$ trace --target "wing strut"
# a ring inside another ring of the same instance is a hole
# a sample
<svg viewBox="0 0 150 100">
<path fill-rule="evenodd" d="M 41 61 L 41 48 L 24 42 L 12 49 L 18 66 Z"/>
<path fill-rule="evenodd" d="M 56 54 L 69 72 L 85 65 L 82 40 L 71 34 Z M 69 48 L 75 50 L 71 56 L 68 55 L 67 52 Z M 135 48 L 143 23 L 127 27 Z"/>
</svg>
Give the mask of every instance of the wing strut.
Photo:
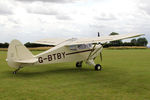
<svg viewBox="0 0 150 100">
<path fill-rule="evenodd" d="M 87 59 L 88 61 L 90 57 L 95 48 L 95 47 L 97 44 L 98 43 L 94 43 L 94 45 Z"/>
</svg>

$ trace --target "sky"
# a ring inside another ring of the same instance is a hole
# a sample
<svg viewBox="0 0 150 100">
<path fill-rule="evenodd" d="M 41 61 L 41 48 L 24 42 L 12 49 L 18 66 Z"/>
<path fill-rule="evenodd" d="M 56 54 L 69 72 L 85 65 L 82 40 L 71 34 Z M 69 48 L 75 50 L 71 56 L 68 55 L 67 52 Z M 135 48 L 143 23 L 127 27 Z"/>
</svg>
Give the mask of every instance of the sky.
<svg viewBox="0 0 150 100">
<path fill-rule="evenodd" d="M 150 45 L 150 32 L 149 34 L 150 28 L 150 0 L 0 0 L 0 42 L 9 42 L 14 39 L 17 39 L 24 43 L 28 42 L 32 42 L 40 39 L 47 38 L 58 38 L 87 37 L 97 37 L 97 32 L 101 32 L 101 36 L 107 36 L 112 32 L 116 32 L 120 34 L 133 33 L 144 33 Z"/>
</svg>

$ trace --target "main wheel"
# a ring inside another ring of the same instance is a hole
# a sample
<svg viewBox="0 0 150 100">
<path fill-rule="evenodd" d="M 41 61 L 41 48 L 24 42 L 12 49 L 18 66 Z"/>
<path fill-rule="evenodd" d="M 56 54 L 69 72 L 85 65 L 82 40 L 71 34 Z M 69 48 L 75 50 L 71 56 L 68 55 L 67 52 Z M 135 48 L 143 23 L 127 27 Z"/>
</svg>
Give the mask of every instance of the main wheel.
<svg viewBox="0 0 150 100">
<path fill-rule="evenodd" d="M 77 62 L 76 65 L 76 67 L 79 67 L 77 68 L 82 67 L 82 60 L 81 62 Z"/>
<path fill-rule="evenodd" d="M 95 70 L 100 71 L 102 70 L 102 66 L 100 64 L 96 64 L 95 66 Z"/>
</svg>

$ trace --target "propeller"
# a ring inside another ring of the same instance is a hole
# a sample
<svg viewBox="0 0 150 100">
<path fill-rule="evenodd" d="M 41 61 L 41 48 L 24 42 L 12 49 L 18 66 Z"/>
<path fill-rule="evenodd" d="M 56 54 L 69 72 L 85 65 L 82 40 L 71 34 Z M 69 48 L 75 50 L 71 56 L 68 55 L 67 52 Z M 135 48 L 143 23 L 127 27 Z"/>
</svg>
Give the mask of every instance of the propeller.
<svg viewBox="0 0 150 100">
<path fill-rule="evenodd" d="M 100 52 L 100 57 L 101 63 L 103 59 L 102 58 L 102 52 Z"/>
<path fill-rule="evenodd" d="M 100 37 L 100 33 L 98 31 L 98 37 Z"/>
<path fill-rule="evenodd" d="M 102 52 L 100 52 L 100 59 L 102 63 Z M 100 33 L 98 31 L 98 37 L 100 37 Z M 100 44 L 100 43 L 99 42 L 99 44 Z"/>
</svg>

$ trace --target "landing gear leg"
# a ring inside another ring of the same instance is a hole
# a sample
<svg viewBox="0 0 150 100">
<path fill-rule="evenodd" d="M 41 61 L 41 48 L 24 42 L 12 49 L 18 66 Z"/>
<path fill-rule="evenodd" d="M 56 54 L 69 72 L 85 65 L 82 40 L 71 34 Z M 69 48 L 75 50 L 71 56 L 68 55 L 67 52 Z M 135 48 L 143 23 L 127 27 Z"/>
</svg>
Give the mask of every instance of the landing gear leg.
<svg viewBox="0 0 150 100">
<path fill-rule="evenodd" d="M 87 60 L 86 63 L 90 65 L 95 66 L 94 60 L 92 58 L 91 60 Z"/>
<path fill-rule="evenodd" d="M 22 67 L 21 66 L 12 73 L 15 74 L 22 68 Z"/>
<path fill-rule="evenodd" d="M 102 70 L 102 66 L 99 64 L 95 64 L 93 60 L 92 58 L 92 60 L 88 60 L 86 63 L 90 65 L 94 66 L 96 71 L 101 71 Z"/>
</svg>

